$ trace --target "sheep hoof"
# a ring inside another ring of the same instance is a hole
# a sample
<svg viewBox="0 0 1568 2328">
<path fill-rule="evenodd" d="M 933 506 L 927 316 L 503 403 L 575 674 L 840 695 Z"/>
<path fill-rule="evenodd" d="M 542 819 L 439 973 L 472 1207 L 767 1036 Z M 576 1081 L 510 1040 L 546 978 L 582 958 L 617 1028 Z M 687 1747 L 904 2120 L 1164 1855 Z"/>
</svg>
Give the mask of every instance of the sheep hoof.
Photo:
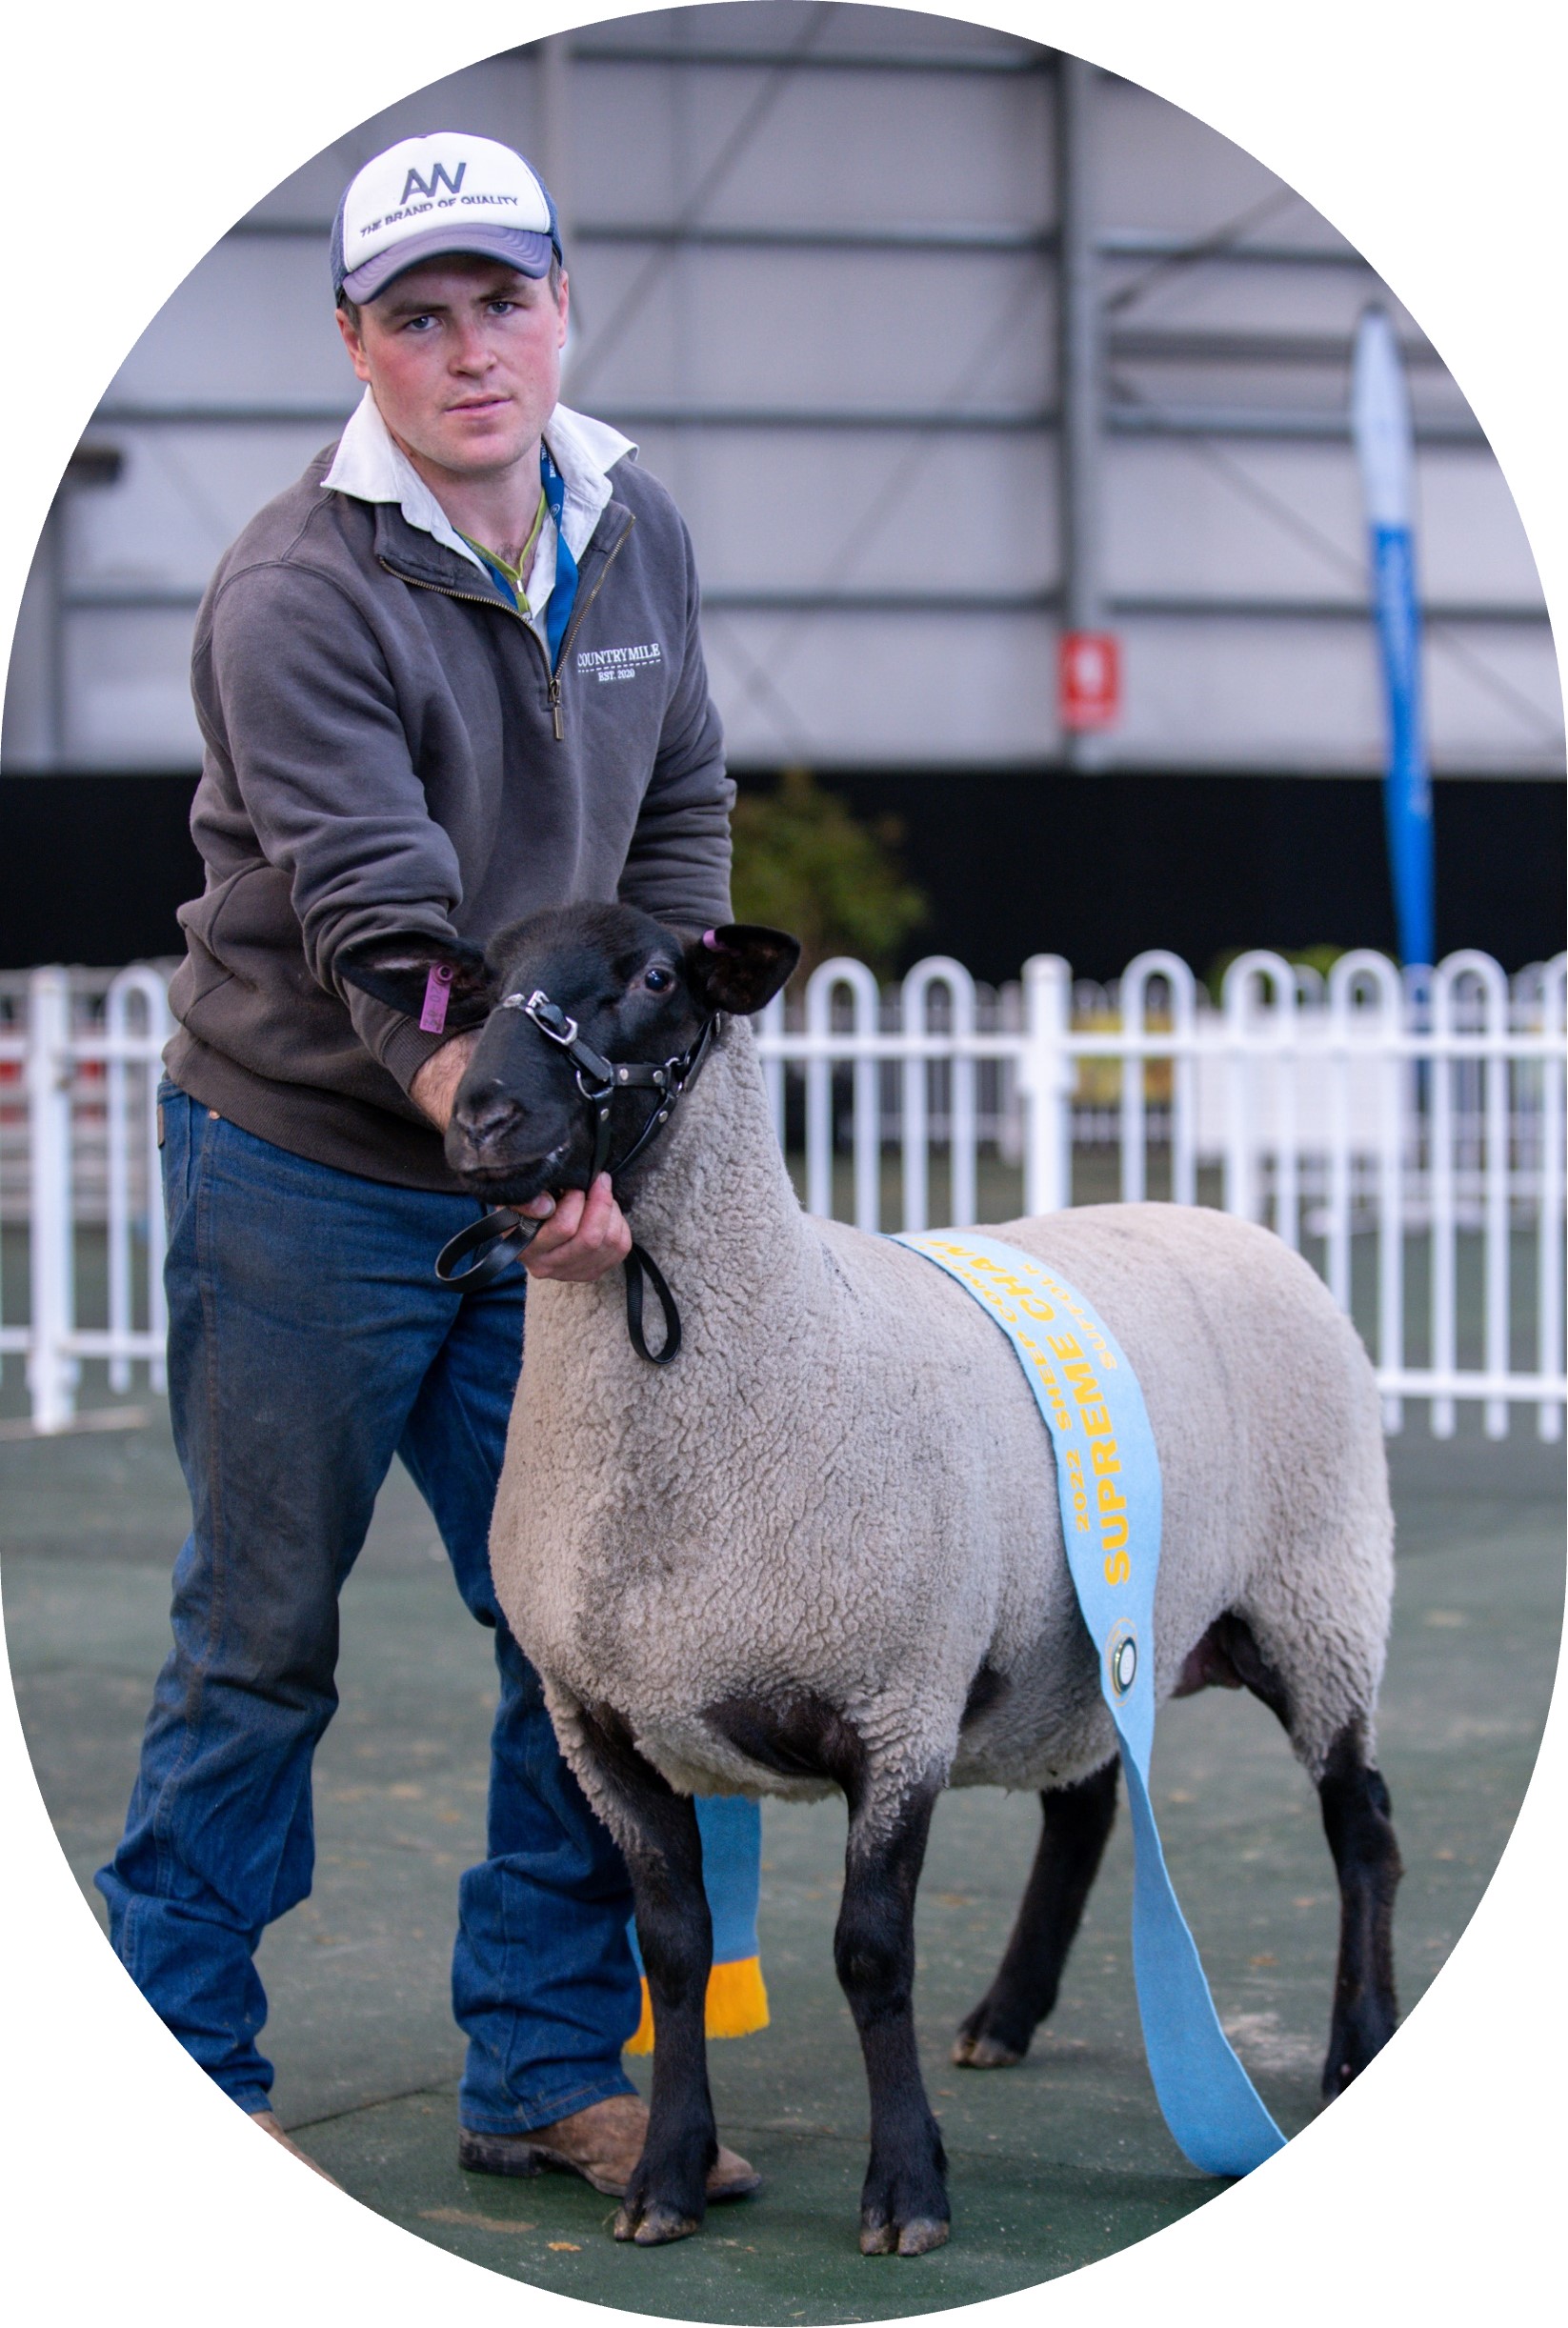
<svg viewBox="0 0 1568 2328">
<path fill-rule="evenodd" d="M 951 2059 L 956 2066 L 979 2069 L 991 2069 L 1015 2065 L 1024 2058 L 1023 2053 L 1008 2046 L 993 2037 L 961 2031 L 952 2047 Z"/>
<path fill-rule="evenodd" d="M 912 2256 L 927 2253 L 947 2242 L 951 2227 L 947 2220 L 927 2216 L 912 2218 L 903 2223 L 879 2218 L 863 2217 L 859 2238 L 860 2251 L 865 2256 L 893 2255 Z"/>
<path fill-rule="evenodd" d="M 1374 2056 L 1377 2047 L 1364 2052 L 1353 2046 L 1332 2048 L 1325 2062 L 1320 2084 L 1321 2097 L 1326 2103 L 1337 2098 L 1352 2084 Z"/>
<path fill-rule="evenodd" d="M 1348 2012 L 1336 2016 L 1321 2078 L 1321 2092 L 1324 2102 L 1331 2101 L 1344 2092 L 1377 2056 L 1393 2034 L 1397 2021 L 1392 1998 L 1369 1997 Z"/>
<path fill-rule="evenodd" d="M 698 2220 L 671 2207 L 654 2203 L 637 2211 L 623 2205 L 617 2213 L 613 2233 L 616 2240 L 646 2246 L 668 2243 L 692 2236 L 701 2227 Z"/>
</svg>

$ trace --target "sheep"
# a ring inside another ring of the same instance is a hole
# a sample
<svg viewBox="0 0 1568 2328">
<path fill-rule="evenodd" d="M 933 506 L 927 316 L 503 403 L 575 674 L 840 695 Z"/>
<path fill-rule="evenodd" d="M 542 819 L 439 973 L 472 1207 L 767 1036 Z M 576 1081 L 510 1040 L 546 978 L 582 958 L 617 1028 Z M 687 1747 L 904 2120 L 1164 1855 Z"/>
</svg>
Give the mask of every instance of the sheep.
<svg viewBox="0 0 1568 2328">
<path fill-rule="evenodd" d="M 484 1023 L 447 1135 L 447 1156 L 471 1189 L 497 1205 L 586 1181 L 594 1128 L 571 1062 L 516 1004 L 542 990 L 610 1060 L 658 1061 L 684 1053 L 710 1018 L 716 1031 L 699 1077 L 616 1190 L 678 1299 L 686 1337 L 676 1364 L 655 1372 L 631 1347 L 614 1283 L 532 1286 L 526 1353 L 492 1531 L 492 1569 L 508 1621 L 541 1676 L 562 1750 L 626 1855 L 654 2011 L 656 2044 L 649 2137 L 614 2225 L 615 2238 L 653 2245 L 695 2231 L 715 2140 L 702 2037 L 710 1937 L 693 1796 L 712 1792 L 846 1796 L 850 1820 L 834 1961 L 862 2045 L 873 2117 L 858 2235 L 864 2253 L 921 2254 L 948 2238 L 945 2158 L 916 2063 L 912 2008 L 914 1905 L 933 1805 L 942 1787 L 991 1784 L 1039 1792 L 1042 1835 L 1014 1932 L 993 1984 L 959 2028 L 953 2057 L 976 2069 L 1016 2063 L 1049 2011 L 1115 1814 L 1116 1743 L 1065 1559 L 1052 1446 L 1007 1340 L 966 1292 L 904 1245 L 802 1214 L 778 1150 L 748 1022 L 794 967 L 794 940 L 745 927 L 686 934 L 619 905 L 542 913 L 478 952 L 418 938 L 370 947 L 351 973 L 397 1007 L 416 1013 L 432 963 L 451 972 L 455 1024 Z M 1006 1222 L 989 1232 L 1062 1272 L 1100 1312 L 1133 1361 L 1161 1454 L 1165 1523 L 1156 1607 L 1156 1700 L 1215 1684 L 1250 1690 L 1275 1712 L 1317 1790 L 1341 1897 L 1340 1949 L 1322 2090 L 1332 2097 L 1377 2054 L 1397 2024 L 1390 1917 L 1400 1865 L 1372 1733 L 1392 1598 L 1392 1527 L 1377 1392 L 1357 1335 L 1308 1265 L 1269 1232 L 1210 1210 L 1140 1202 Z M 648 1094 L 625 1098 L 611 1166 L 652 1113 Z"/>
</svg>

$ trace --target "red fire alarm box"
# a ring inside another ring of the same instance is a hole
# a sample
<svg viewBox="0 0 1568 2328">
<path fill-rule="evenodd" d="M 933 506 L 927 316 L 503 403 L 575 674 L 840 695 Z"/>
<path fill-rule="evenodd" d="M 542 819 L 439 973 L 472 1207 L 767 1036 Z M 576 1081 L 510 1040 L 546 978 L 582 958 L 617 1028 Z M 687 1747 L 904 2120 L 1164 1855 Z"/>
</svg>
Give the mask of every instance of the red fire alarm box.
<svg viewBox="0 0 1568 2328">
<path fill-rule="evenodd" d="M 1058 653 L 1058 699 L 1061 726 L 1074 733 L 1103 730 L 1115 723 L 1121 710 L 1120 641 L 1112 633 L 1068 631 L 1060 635 Z"/>
</svg>

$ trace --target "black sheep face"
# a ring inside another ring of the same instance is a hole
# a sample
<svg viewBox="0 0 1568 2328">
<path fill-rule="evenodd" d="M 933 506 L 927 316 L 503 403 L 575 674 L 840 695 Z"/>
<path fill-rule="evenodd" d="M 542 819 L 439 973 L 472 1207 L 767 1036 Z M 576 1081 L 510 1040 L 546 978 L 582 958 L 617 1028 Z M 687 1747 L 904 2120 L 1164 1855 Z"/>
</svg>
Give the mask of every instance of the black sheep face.
<svg viewBox="0 0 1568 2328">
<path fill-rule="evenodd" d="M 673 929 L 628 906 L 578 906 L 543 911 L 501 933 L 487 951 L 420 935 L 371 941 L 342 960 L 343 975 L 411 1017 L 420 1018 L 436 981 L 449 1032 L 482 1029 L 445 1136 L 446 1159 L 474 1194 L 490 1203 L 520 1204 L 540 1194 L 588 1185 L 594 1150 L 594 1120 L 573 1062 L 512 999 L 541 993 L 575 1022 L 581 1039 L 614 1064 L 658 1064 L 685 1054 L 716 1013 L 754 1013 L 780 990 L 799 956 L 797 942 L 778 932 L 733 924 L 695 935 Z M 616 1102 L 611 1171 L 659 1103 L 656 1094 L 632 1093 Z"/>
</svg>

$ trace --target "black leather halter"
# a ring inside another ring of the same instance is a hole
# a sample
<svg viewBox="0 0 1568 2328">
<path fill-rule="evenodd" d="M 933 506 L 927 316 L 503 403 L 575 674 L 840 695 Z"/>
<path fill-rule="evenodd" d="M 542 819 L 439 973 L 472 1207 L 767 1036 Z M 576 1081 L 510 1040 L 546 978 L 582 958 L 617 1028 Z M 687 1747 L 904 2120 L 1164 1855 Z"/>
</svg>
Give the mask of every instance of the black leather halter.
<svg viewBox="0 0 1568 2328">
<path fill-rule="evenodd" d="M 613 1103 L 621 1094 L 652 1093 L 658 1103 L 613 1169 L 620 1174 L 644 1153 L 668 1123 L 679 1100 L 698 1074 L 710 1049 L 717 1021 L 710 1017 L 687 1051 L 657 1065 L 611 1061 L 582 1039 L 576 1022 L 540 990 L 505 996 L 497 1008 L 520 1012 L 573 1062 L 577 1086 L 593 1119 L 594 1147 L 590 1184 L 610 1163 Z M 543 1223 L 502 1207 L 486 1214 L 454 1235 L 437 1255 L 433 1270 L 441 1283 L 470 1292 L 490 1284 L 524 1252 Z M 663 1276 L 646 1251 L 634 1241 L 625 1260 L 628 1335 L 636 1353 L 654 1366 L 668 1365 L 680 1351 L 681 1328 L 677 1308 Z M 647 1345 L 643 1326 L 645 1275 L 660 1304 L 666 1331 L 661 1348 L 655 1352 Z M 475 1252 L 481 1255 L 465 1270 L 455 1266 Z"/>
</svg>

